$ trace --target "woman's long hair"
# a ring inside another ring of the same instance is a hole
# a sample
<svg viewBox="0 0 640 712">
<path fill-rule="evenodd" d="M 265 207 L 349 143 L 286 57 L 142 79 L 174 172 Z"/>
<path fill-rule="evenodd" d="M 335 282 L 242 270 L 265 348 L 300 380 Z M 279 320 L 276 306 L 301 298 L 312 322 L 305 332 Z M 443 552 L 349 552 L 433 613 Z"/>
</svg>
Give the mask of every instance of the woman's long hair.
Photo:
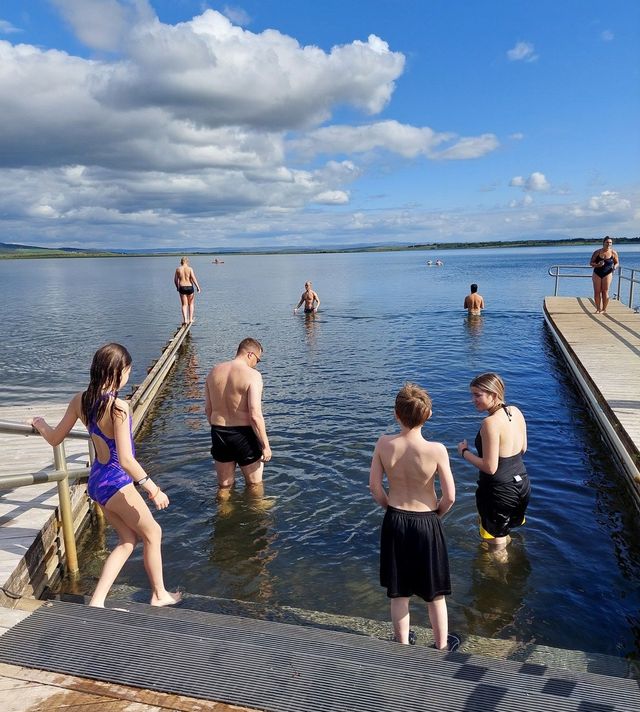
<svg viewBox="0 0 640 712">
<path fill-rule="evenodd" d="M 116 343 L 110 343 L 103 346 L 95 352 L 91 365 L 89 385 L 82 395 L 82 414 L 86 425 L 92 422 L 97 422 L 105 415 L 109 401 L 105 394 L 107 390 L 112 397 L 110 414 L 112 418 L 116 411 L 123 412 L 121 408 L 116 407 L 116 399 L 123 372 L 131 365 L 132 361 L 131 355 L 125 347 Z"/>
</svg>

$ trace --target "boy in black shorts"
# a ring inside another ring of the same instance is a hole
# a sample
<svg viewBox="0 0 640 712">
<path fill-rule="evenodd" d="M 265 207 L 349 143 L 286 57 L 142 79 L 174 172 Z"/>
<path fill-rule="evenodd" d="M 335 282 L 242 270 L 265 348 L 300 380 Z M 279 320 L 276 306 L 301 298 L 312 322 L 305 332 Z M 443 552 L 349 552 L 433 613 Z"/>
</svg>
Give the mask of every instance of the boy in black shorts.
<svg viewBox="0 0 640 712">
<path fill-rule="evenodd" d="M 373 498 L 386 510 L 381 531 L 380 579 L 391 601 L 391 614 L 396 641 L 405 644 L 410 642 L 409 600 L 412 595 L 418 595 L 426 601 L 436 649 L 456 650 L 460 639 L 448 633 L 448 622 L 445 596 L 451 594 L 448 555 L 440 517 L 450 509 L 455 500 L 455 486 L 445 445 L 425 440 L 420 430 L 432 413 L 431 400 L 427 392 L 415 384 L 407 383 L 396 396 L 395 415 L 401 427 L 400 433 L 381 436 L 375 447 L 370 472 L 370 488 Z M 435 489 L 436 475 L 439 479 L 442 497 L 438 500 Z M 383 487 L 383 477 L 387 474 L 388 492 Z"/>
</svg>

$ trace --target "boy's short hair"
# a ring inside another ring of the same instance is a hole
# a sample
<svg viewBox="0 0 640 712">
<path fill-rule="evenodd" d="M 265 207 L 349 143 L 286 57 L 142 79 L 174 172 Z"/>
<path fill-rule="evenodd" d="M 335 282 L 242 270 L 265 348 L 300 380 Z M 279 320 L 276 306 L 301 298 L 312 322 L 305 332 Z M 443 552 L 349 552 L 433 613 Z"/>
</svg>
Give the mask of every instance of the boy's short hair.
<svg viewBox="0 0 640 712">
<path fill-rule="evenodd" d="M 478 288 L 478 285 L 474 283 L 470 285 L 471 294 L 477 292 Z"/>
<path fill-rule="evenodd" d="M 260 342 L 253 338 L 249 337 L 242 340 L 238 346 L 236 356 L 244 352 L 260 351 L 259 355 L 263 354 L 263 348 Z"/>
<path fill-rule="evenodd" d="M 395 412 L 398 419 L 405 427 L 412 428 L 421 425 L 430 418 L 432 411 L 432 402 L 430 397 L 426 390 L 414 383 L 406 382 L 397 395 L 395 402 Z"/>
</svg>

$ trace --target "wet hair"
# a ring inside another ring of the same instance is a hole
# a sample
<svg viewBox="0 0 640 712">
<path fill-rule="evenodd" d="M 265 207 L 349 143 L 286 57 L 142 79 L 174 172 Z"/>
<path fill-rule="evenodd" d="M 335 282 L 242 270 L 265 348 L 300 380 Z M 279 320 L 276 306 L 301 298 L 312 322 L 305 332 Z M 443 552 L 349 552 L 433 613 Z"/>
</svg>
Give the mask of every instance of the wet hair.
<svg viewBox="0 0 640 712">
<path fill-rule="evenodd" d="M 478 289 L 478 285 L 474 283 L 470 285 L 471 294 L 472 293 L 476 293 Z"/>
<path fill-rule="evenodd" d="M 105 414 L 110 400 L 102 395 L 107 391 L 113 396 L 110 413 L 112 417 L 118 412 L 125 412 L 115 404 L 123 372 L 132 364 L 132 357 L 125 347 L 117 343 L 109 343 L 98 349 L 94 354 L 90 370 L 90 381 L 87 389 L 83 392 L 81 402 L 83 418 L 86 424 L 99 421 Z"/>
<path fill-rule="evenodd" d="M 409 428 L 413 428 L 421 425 L 430 418 L 432 411 L 432 402 L 430 397 L 426 390 L 414 383 L 406 382 L 397 395 L 395 402 L 395 412 L 398 419 L 402 425 Z"/>
<path fill-rule="evenodd" d="M 495 373 L 489 372 L 477 376 L 470 382 L 470 388 L 475 388 L 492 395 L 497 399 L 499 403 L 505 403 L 505 385 L 501 377 Z"/>
<path fill-rule="evenodd" d="M 181 256 L 180 264 L 183 265 L 188 264 L 188 257 L 184 256 L 182 258 Z"/>
<path fill-rule="evenodd" d="M 261 355 L 263 352 L 263 348 L 260 342 L 255 339 L 249 337 L 242 340 L 238 346 L 236 356 L 243 352 L 259 351 Z"/>
<path fill-rule="evenodd" d="M 312 282 L 310 281 L 306 281 L 304 287 L 305 285 L 305 289 L 308 286 L 312 286 Z"/>
<path fill-rule="evenodd" d="M 603 245 L 605 244 L 607 240 L 611 240 L 612 243 L 613 241 L 613 239 L 609 236 L 605 236 L 603 240 Z"/>
</svg>

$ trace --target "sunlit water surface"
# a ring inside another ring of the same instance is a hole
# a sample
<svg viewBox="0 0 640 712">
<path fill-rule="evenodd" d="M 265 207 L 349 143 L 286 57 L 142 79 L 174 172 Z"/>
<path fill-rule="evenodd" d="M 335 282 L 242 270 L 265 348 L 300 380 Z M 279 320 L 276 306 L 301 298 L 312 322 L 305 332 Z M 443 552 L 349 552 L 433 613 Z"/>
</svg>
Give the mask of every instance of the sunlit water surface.
<svg viewBox="0 0 640 712">
<path fill-rule="evenodd" d="M 388 618 L 387 598 L 378 584 L 378 539 L 382 513 L 368 493 L 368 465 L 377 436 L 393 430 L 394 395 L 405 380 L 417 381 L 431 392 L 435 413 L 424 429 L 425 436 L 447 444 L 457 485 L 457 502 L 446 522 L 454 589 L 449 601 L 451 627 L 462 633 L 506 637 L 553 646 L 635 656 L 640 652 L 640 531 L 620 476 L 544 325 L 541 301 L 554 287 L 546 272 L 551 264 L 584 264 L 585 250 L 519 249 L 445 252 L 443 268 L 427 268 L 430 252 L 277 256 L 227 256 L 222 266 L 203 256 L 191 259 L 204 291 L 197 299 L 197 320 L 177 366 L 138 441 L 138 458 L 171 497 L 171 508 L 156 515 L 163 528 L 167 582 L 193 593 L 382 619 Z M 1 318 L 9 336 L 0 349 L 2 402 L 61 401 L 85 386 L 91 356 L 96 347 L 109 340 L 125 342 L 136 360 L 131 382 L 139 382 L 179 321 L 178 300 L 172 286 L 175 257 L 0 262 Z M 481 420 L 469 401 L 468 384 L 474 374 L 496 369 L 507 382 L 508 399 L 523 409 L 529 426 L 529 448 L 526 459 L 533 490 L 526 526 L 515 534 L 507 565 L 492 561 L 478 541 L 474 495 L 477 472 L 457 457 L 456 442 L 474 437 Z M 263 343 L 264 409 L 274 457 L 265 470 L 266 502 L 246 498 L 241 482 L 228 504 L 216 505 L 208 427 L 203 412 L 203 381 L 212 364 L 233 357 L 238 341 L 252 335 Z M 83 552 L 84 587 L 92 588 L 104 554 L 101 543 L 89 534 Z M 477 282 L 488 306 L 482 319 L 467 320 L 460 306 L 471 282 Z M 291 313 L 308 278 L 323 301 L 315 319 Z M 148 587 L 138 553 L 118 579 L 133 586 Z M 589 279 L 562 285 L 562 294 L 591 294 Z M 639 252 L 622 248 L 622 262 L 639 266 Z M 426 624 L 424 608 L 414 606 L 415 622 Z"/>
</svg>

